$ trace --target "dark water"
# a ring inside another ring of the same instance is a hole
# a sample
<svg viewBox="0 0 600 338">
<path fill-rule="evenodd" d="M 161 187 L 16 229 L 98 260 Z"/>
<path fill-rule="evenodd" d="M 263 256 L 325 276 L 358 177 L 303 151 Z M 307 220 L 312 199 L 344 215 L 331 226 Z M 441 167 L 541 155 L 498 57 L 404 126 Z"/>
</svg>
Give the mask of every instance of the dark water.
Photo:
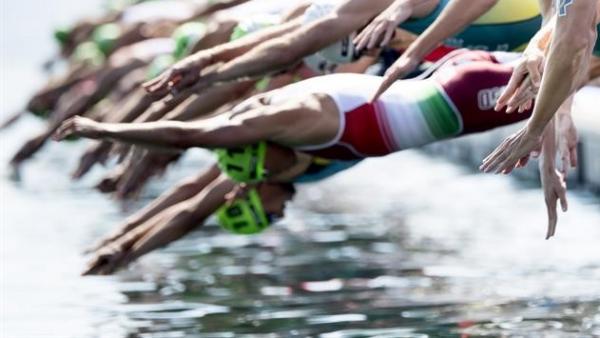
<svg viewBox="0 0 600 338">
<path fill-rule="evenodd" d="M 89 188 L 104 172 L 99 167 L 84 182 L 72 183 L 66 178 L 84 144 L 52 144 L 23 170 L 21 183 L 12 181 L 5 167 L 0 169 L 0 337 L 111 338 L 246 337 L 600 337 L 600 200 L 581 191 L 570 194 L 570 212 L 561 216 L 556 239 L 544 241 L 546 215 L 540 190 L 520 187 L 520 183 L 503 177 L 476 175 L 470 170 L 416 153 L 410 152 L 361 164 L 356 169 L 320 184 L 301 187 L 283 222 L 260 236 L 246 237 L 225 234 L 209 220 L 208 226 L 166 249 L 150 255 L 114 277 L 82 278 L 78 276 L 85 263 L 82 251 L 125 217 L 120 206 Z M 46 36 L 54 14 L 69 18 L 95 8 L 91 3 L 59 1 L 43 9 L 37 1 L 2 3 L 2 72 L 0 92 L 2 116 L 14 110 L 43 79 L 35 67 L 51 52 Z M 163 180 L 150 186 L 140 205 L 181 178 L 206 165 L 206 153 L 193 152 Z M 0 136 L 0 162 L 4 164 L 21 140 L 42 127 L 40 122 L 30 117 Z M 27 37 L 36 43 L 20 47 L 13 43 Z M 9 30 L 10 25 L 29 23 L 29 29 Z"/>
</svg>

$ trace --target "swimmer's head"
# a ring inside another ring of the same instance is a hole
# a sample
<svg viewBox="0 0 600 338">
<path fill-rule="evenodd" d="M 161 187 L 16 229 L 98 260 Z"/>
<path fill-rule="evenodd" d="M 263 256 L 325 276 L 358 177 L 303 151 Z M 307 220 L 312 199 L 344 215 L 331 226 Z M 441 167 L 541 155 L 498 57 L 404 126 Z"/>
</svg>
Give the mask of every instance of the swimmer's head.
<svg viewBox="0 0 600 338">
<path fill-rule="evenodd" d="M 205 23 L 195 22 L 188 22 L 178 27 L 173 34 L 172 38 L 174 39 L 175 43 L 175 49 L 173 53 L 173 57 L 178 60 L 183 58 L 188 55 L 193 51 L 194 47 L 197 43 L 206 33 L 207 29 Z"/>
<path fill-rule="evenodd" d="M 274 144 L 268 144 L 264 141 L 253 145 L 237 148 L 220 149 L 216 150 L 219 168 L 233 180 L 242 183 L 251 183 L 264 181 L 275 177 L 279 177 L 283 175 L 286 179 L 290 179 L 298 175 L 296 165 L 298 162 L 298 154 L 293 150 L 289 148 Z"/>
<path fill-rule="evenodd" d="M 112 23 L 102 25 L 95 29 L 92 35 L 92 41 L 96 44 L 98 48 L 105 56 L 112 52 L 115 47 L 117 41 L 122 33 L 121 27 L 118 24 Z"/>
<path fill-rule="evenodd" d="M 352 33 L 329 46 L 306 58 L 305 63 L 314 71 L 322 73 L 329 72 L 339 64 L 351 63 L 357 61 L 360 57 L 360 53 L 355 48 L 353 42 L 356 33 Z M 339 4 L 337 1 L 326 1 L 322 2 L 315 2 L 304 12 L 304 22 L 309 23 L 320 19 L 332 13 Z"/>
<path fill-rule="evenodd" d="M 261 30 L 265 28 L 270 27 L 279 23 L 280 21 L 277 16 L 269 15 L 256 15 L 251 18 L 240 21 L 233 31 L 230 37 L 230 41 L 236 40 L 246 36 L 247 35 Z"/>
<path fill-rule="evenodd" d="M 217 218 L 221 226 L 228 231 L 238 234 L 253 234 L 260 233 L 283 216 L 286 202 L 290 200 L 295 194 L 295 189 L 291 183 L 273 184 L 264 183 L 254 187 L 238 186 L 236 191 L 232 192 L 233 195 L 229 201 L 217 211 Z"/>
<path fill-rule="evenodd" d="M 267 148 L 267 144 L 263 141 L 256 144 L 237 148 L 233 148 L 219 149 L 215 150 L 217 157 L 219 168 L 233 180 L 242 183 L 246 183 L 259 182 L 265 180 L 267 173 L 265 169 L 265 160 Z"/>
<path fill-rule="evenodd" d="M 74 51 L 71 57 L 73 62 L 95 66 L 99 66 L 103 64 L 106 58 L 105 55 L 98 46 L 97 44 L 91 41 L 87 41 L 78 45 Z"/>
<path fill-rule="evenodd" d="M 71 32 L 72 34 L 72 29 L 71 29 L 67 27 L 60 27 L 54 30 L 54 37 L 58 44 L 62 47 L 68 44 L 70 40 Z"/>
</svg>

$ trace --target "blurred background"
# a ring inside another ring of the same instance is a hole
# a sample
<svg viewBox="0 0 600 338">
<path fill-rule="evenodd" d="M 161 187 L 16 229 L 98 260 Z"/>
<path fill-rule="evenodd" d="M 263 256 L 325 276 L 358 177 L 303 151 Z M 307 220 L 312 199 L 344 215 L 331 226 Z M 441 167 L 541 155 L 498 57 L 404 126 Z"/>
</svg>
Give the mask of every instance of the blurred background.
<svg viewBox="0 0 600 338">
<path fill-rule="evenodd" d="M 525 174 L 520 178 L 478 174 L 475 168 L 477 153 L 487 139 L 491 148 L 508 130 L 481 137 L 367 161 L 352 170 L 321 183 L 301 187 L 284 221 L 262 235 L 248 237 L 225 234 L 211 220 L 208 227 L 163 250 L 146 256 L 128 270 L 111 277 L 78 277 L 86 262 L 82 252 L 127 215 L 187 174 L 194 173 L 210 159 L 203 151 L 193 151 L 161 181 L 152 183 L 138 203 L 126 209 L 92 189 L 102 170 L 75 184 L 68 176 L 86 142 L 51 144 L 23 169 L 19 180 L 13 179 L 5 164 L 23 139 L 42 128 L 42 122 L 29 115 L 0 135 L 0 270 L 0 335 L 7 337 L 124 337 L 497 337 L 600 337 L 600 198 L 587 187 L 575 186 L 569 193 L 569 213 L 559 215 L 557 237 L 545 242 L 546 214 L 542 193 L 534 176 Z M 102 8 L 99 0 L 1 1 L 0 119 L 20 109 L 30 95 L 47 80 L 40 65 L 57 52 L 52 39 L 52 28 L 98 12 Z"/>
</svg>

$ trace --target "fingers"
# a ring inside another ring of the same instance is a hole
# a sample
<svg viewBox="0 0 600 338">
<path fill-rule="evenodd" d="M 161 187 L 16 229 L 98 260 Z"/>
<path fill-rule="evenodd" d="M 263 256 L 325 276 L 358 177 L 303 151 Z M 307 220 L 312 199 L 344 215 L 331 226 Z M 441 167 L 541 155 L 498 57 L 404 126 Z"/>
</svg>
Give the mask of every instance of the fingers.
<svg viewBox="0 0 600 338">
<path fill-rule="evenodd" d="M 402 71 L 398 68 L 394 68 L 393 65 L 386 73 L 383 78 L 383 80 L 379 87 L 378 87 L 376 92 L 373 96 L 370 101 L 372 103 L 378 99 L 398 78 L 401 72 Z"/>
<path fill-rule="evenodd" d="M 388 45 L 393 37 L 395 32 L 395 25 L 388 25 L 386 29 L 385 35 L 383 39 L 380 44 L 380 47 L 384 47 Z"/>
<path fill-rule="evenodd" d="M 530 156 L 531 155 L 528 155 L 520 159 L 517 163 L 517 167 L 520 168 L 524 168 L 527 164 L 529 162 Z"/>
<path fill-rule="evenodd" d="M 506 113 L 511 113 L 518 110 L 519 108 L 519 112 L 523 112 L 525 107 L 530 101 L 534 99 L 536 95 L 532 88 L 533 84 L 528 76 L 519 87 L 515 91 L 511 98 L 506 102 L 507 108 Z"/>
<path fill-rule="evenodd" d="M 566 189 L 562 190 L 561 190 L 558 195 L 559 195 L 560 205 L 561 205 L 561 209 L 563 212 L 567 212 L 568 210 L 568 201 L 566 195 Z"/>
<path fill-rule="evenodd" d="M 511 141 L 511 137 L 504 140 L 493 152 L 484 159 L 482 164 L 479 169 L 486 173 L 493 170 L 504 158 L 504 151 L 509 145 Z"/>
<path fill-rule="evenodd" d="M 540 68 L 541 64 L 538 59 L 528 59 L 526 63 L 526 66 L 531 80 L 533 85 L 539 88 L 539 87 L 541 83 L 541 79 L 542 77 Z"/>
<path fill-rule="evenodd" d="M 578 165 L 578 161 L 577 146 L 570 148 L 569 154 L 570 156 L 570 163 L 572 168 L 576 168 Z"/>
<path fill-rule="evenodd" d="M 368 37 L 369 39 L 372 29 L 372 24 L 370 24 L 362 30 L 355 38 L 353 41 L 357 50 L 363 50 L 368 42 Z"/>
<path fill-rule="evenodd" d="M 370 49 L 374 48 L 377 44 L 386 31 L 386 23 L 383 21 L 374 21 L 366 27 L 354 40 L 354 43 L 357 49 L 357 50 Z"/>
<path fill-rule="evenodd" d="M 109 258 L 110 255 L 100 254 L 93 258 L 81 274 L 83 276 L 98 275 L 108 262 Z"/>
<path fill-rule="evenodd" d="M 546 236 L 545 240 L 546 239 L 547 240 L 554 235 L 556 228 L 557 221 L 556 202 L 556 198 L 557 197 L 553 196 L 546 199 L 546 203 L 548 219 L 548 224 Z"/>
<path fill-rule="evenodd" d="M 561 156 L 561 162 L 560 171 L 563 175 L 567 176 L 568 172 L 570 165 L 570 154 L 564 154 L 564 152 Z"/>
<path fill-rule="evenodd" d="M 525 75 L 521 69 L 517 68 L 513 73 L 506 88 L 504 90 L 498 99 L 496 105 L 494 109 L 498 111 L 502 110 L 507 104 L 510 99 L 515 93 L 520 84 L 524 81 Z"/>
<path fill-rule="evenodd" d="M 76 121 L 77 117 L 73 117 L 63 122 L 54 134 L 52 138 L 56 141 L 61 141 L 70 136 L 74 133 L 75 129 Z"/>
</svg>

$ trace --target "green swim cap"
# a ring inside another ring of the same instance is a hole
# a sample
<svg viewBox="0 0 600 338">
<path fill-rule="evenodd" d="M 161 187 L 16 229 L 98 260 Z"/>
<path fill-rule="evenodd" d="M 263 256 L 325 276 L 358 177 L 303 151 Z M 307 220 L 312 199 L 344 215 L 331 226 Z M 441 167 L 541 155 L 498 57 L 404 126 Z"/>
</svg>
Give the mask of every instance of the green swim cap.
<svg viewBox="0 0 600 338">
<path fill-rule="evenodd" d="M 175 49 L 172 55 L 178 60 L 182 59 L 189 54 L 194 46 L 206 32 L 206 26 L 204 23 L 196 22 L 188 22 L 178 27 L 173 34 L 172 38 L 175 40 Z"/>
<path fill-rule="evenodd" d="M 254 17 L 254 18 L 242 21 L 235 27 L 230 37 L 230 41 L 236 40 L 245 36 L 251 33 L 253 33 L 268 27 L 270 27 L 279 23 L 279 18 L 275 16 L 269 15 L 264 15 L 262 16 Z"/>
<path fill-rule="evenodd" d="M 147 69 L 146 78 L 148 80 L 154 79 L 162 73 L 176 61 L 175 57 L 171 55 L 162 55 L 155 58 L 150 64 Z"/>
<path fill-rule="evenodd" d="M 223 205 L 217 212 L 217 219 L 222 228 L 230 232 L 237 234 L 254 234 L 259 233 L 268 227 L 271 223 L 268 218 L 257 190 L 254 188 L 249 190 L 245 197 L 236 199 L 231 205 Z"/>
<path fill-rule="evenodd" d="M 88 41 L 78 45 L 73 54 L 72 57 L 75 62 L 84 63 L 88 63 L 94 66 L 99 66 L 103 64 L 105 60 L 105 56 L 99 48 L 94 42 Z"/>
<path fill-rule="evenodd" d="M 46 119 L 50 117 L 51 111 L 47 109 L 30 109 L 29 112 L 33 114 L 35 116 L 42 119 Z"/>
<path fill-rule="evenodd" d="M 112 23 L 102 25 L 95 29 L 92 35 L 92 42 L 96 43 L 101 52 L 105 55 L 107 55 L 114 49 L 117 39 L 121 36 L 122 32 L 121 27 L 117 24 Z"/>
<path fill-rule="evenodd" d="M 53 33 L 55 39 L 59 44 L 61 46 L 65 45 L 68 41 L 71 33 L 72 33 L 72 29 L 67 27 L 60 27 L 56 29 L 55 28 L 54 35 Z"/>
<path fill-rule="evenodd" d="M 219 149 L 215 150 L 217 155 L 219 168 L 233 180 L 239 182 L 258 182 L 264 180 L 266 175 L 265 164 L 267 145 L 264 141 L 254 145 L 238 148 Z"/>
</svg>

